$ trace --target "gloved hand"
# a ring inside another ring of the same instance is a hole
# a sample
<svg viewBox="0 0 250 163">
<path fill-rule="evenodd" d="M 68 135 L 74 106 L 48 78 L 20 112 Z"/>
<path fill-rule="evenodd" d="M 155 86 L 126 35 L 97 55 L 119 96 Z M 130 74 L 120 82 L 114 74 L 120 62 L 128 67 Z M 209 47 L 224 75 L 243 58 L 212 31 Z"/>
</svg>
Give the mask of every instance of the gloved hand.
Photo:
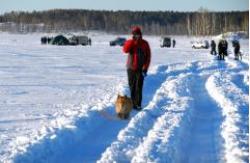
<svg viewBox="0 0 250 163">
<path fill-rule="evenodd" d="M 147 75 L 147 70 L 143 70 L 142 72 L 142 76 L 145 78 Z"/>
</svg>

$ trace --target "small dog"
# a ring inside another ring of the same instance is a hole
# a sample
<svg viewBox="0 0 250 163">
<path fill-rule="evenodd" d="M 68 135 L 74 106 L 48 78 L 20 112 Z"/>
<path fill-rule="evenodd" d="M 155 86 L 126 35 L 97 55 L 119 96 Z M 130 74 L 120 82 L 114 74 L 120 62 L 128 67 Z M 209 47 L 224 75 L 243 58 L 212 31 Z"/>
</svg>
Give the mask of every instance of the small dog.
<svg viewBox="0 0 250 163">
<path fill-rule="evenodd" d="M 121 96 L 119 93 L 117 99 L 115 103 L 117 116 L 122 119 L 128 119 L 133 106 L 131 98 L 130 98 L 125 95 L 126 96 Z"/>
</svg>

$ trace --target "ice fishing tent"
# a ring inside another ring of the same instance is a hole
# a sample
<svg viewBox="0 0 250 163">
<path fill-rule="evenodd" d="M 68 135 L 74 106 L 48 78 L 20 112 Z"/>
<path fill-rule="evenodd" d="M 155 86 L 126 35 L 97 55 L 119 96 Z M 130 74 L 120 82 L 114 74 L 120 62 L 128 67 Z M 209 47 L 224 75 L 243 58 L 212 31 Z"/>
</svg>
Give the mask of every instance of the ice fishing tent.
<svg viewBox="0 0 250 163">
<path fill-rule="evenodd" d="M 55 37 L 50 41 L 50 44 L 55 45 L 69 45 L 69 40 L 65 37 L 63 35 L 59 35 Z"/>
</svg>

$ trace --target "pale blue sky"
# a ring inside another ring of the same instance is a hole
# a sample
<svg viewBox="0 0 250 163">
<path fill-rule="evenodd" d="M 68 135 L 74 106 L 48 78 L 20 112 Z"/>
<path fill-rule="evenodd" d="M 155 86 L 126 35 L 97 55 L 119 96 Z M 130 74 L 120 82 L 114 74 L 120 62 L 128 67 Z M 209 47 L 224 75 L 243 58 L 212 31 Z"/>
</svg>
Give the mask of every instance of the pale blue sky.
<svg viewBox="0 0 250 163">
<path fill-rule="evenodd" d="M 213 11 L 220 11 L 243 10 L 249 10 L 249 0 L 0 0 L 0 14 L 14 10 L 23 11 L 44 10 L 56 8 L 71 9 L 93 9 L 116 10 L 144 10 L 157 11 L 161 10 L 163 11 L 167 10 L 182 11 L 196 11 L 198 8 L 203 7 Z"/>
</svg>

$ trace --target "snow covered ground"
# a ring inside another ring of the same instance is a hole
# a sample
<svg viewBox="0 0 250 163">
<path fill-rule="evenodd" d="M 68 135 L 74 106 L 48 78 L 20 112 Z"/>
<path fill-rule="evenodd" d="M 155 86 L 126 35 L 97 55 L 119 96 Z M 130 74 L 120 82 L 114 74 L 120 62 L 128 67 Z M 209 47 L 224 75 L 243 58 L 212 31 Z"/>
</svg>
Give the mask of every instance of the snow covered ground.
<svg viewBox="0 0 250 163">
<path fill-rule="evenodd" d="M 177 43 L 176 48 L 159 48 L 159 37 L 153 36 L 145 36 L 151 45 L 152 53 L 152 61 L 149 73 L 145 80 L 144 89 L 143 110 L 139 112 L 133 111 L 130 119 L 125 121 L 117 119 L 115 115 L 114 102 L 120 89 L 127 84 L 125 65 L 126 55 L 122 55 L 121 47 L 109 47 L 109 41 L 115 39 L 114 35 L 91 33 L 93 46 L 62 46 L 40 45 L 40 38 L 43 34 L 34 34 L 24 35 L 0 33 L 0 162 L 34 163 L 45 162 L 76 162 L 132 162 L 136 163 L 153 162 L 233 162 L 248 162 L 249 150 L 248 134 L 249 92 L 249 40 L 241 40 L 241 46 L 244 53 L 243 61 L 234 61 L 232 54 L 223 62 L 210 55 L 208 49 L 192 50 L 190 42 L 195 38 L 180 36 L 175 37 Z"/>
</svg>

